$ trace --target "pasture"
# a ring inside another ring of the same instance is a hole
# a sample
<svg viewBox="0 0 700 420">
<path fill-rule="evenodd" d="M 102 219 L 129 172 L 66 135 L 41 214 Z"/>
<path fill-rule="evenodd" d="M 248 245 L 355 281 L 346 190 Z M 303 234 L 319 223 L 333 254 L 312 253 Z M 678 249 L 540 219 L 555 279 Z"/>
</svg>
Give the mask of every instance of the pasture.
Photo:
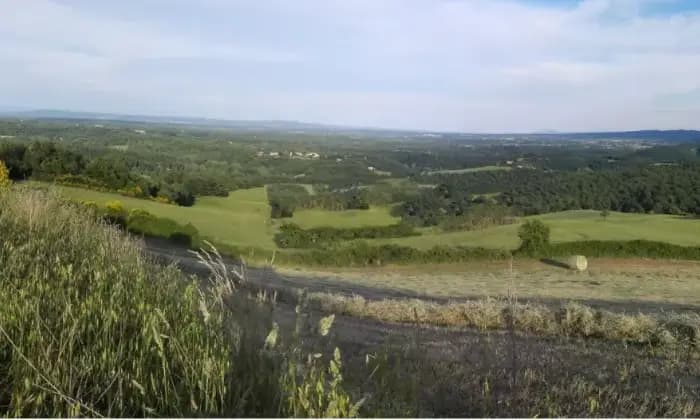
<svg viewBox="0 0 700 420">
<path fill-rule="evenodd" d="M 397 224 L 401 219 L 391 216 L 389 206 L 376 206 L 366 210 L 331 211 L 316 209 L 297 210 L 292 218 L 271 220 L 265 188 L 257 188 L 233 191 L 228 197 L 199 197 L 193 207 L 184 207 L 128 197 L 117 194 L 63 186 L 55 186 L 65 197 L 78 201 L 92 201 L 104 205 L 107 201 L 120 200 L 127 209 L 141 208 L 157 216 L 169 218 L 181 224 L 192 223 L 203 237 L 227 245 L 271 250 L 276 249 L 273 239 L 279 225 L 290 222 L 305 228 L 325 226 L 344 228 Z M 562 242 L 588 240 L 631 240 L 640 239 L 665 242 L 685 246 L 700 246 L 700 219 L 680 216 L 613 212 L 604 220 L 598 211 L 581 210 L 552 213 L 524 218 L 541 220 L 551 227 L 551 238 L 553 242 Z M 369 240 L 370 243 L 381 244 L 389 243 L 421 249 L 427 249 L 437 246 L 457 246 L 480 247 L 495 249 L 515 249 L 519 244 L 517 233 L 519 223 L 471 231 L 444 232 L 438 228 L 419 229 L 421 236 Z"/>
<path fill-rule="evenodd" d="M 551 227 L 551 242 L 562 242 L 588 240 L 635 240 L 640 239 L 665 242 L 685 246 L 700 246 L 700 219 L 671 215 L 654 215 L 634 213 L 623 213 L 611 212 L 607 218 L 603 219 L 598 211 L 590 210 L 576 210 L 533 216 L 524 219 L 539 219 Z M 391 243 L 423 249 L 427 249 L 438 245 L 480 247 L 496 249 L 515 249 L 519 244 L 517 233 L 519 225 L 515 224 L 471 231 L 443 232 L 436 228 L 422 229 L 423 236 L 372 240 L 377 243 Z"/>
<path fill-rule="evenodd" d="M 330 226 L 338 228 L 349 228 L 367 226 L 379 226 L 395 224 L 399 222 L 400 218 L 391 216 L 389 207 L 375 206 L 367 210 L 356 210 L 334 211 L 315 209 L 299 209 L 294 212 L 294 216 L 290 219 L 284 219 L 284 222 L 289 222 L 294 223 L 303 228 L 312 228 L 324 226 Z"/>
<path fill-rule="evenodd" d="M 139 208 L 160 217 L 166 217 L 183 224 L 190 223 L 195 226 L 203 237 L 218 242 L 234 246 L 274 249 L 275 245 L 273 241 L 274 229 L 270 222 L 270 211 L 265 188 L 258 188 L 239 190 L 231 192 L 228 197 L 199 197 L 193 207 L 184 207 L 123 196 L 119 194 L 102 192 L 79 188 L 60 186 L 56 186 L 60 193 L 68 199 L 79 201 L 92 201 L 103 205 L 108 201 L 118 200 L 128 209 Z"/>
<path fill-rule="evenodd" d="M 513 169 L 509 166 L 489 165 L 484 166 L 459 169 L 446 170 L 442 170 L 432 171 L 426 172 L 427 175 L 442 174 L 460 174 L 474 172 L 497 171 L 508 171 Z"/>
</svg>

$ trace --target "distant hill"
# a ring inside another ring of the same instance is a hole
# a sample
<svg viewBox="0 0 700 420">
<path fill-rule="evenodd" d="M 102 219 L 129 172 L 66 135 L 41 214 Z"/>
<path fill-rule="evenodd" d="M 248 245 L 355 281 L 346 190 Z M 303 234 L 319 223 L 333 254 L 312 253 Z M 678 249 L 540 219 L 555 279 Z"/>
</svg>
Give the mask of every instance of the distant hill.
<svg viewBox="0 0 700 420">
<path fill-rule="evenodd" d="M 700 131 L 696 130 L 640 130 L 636 131 L 610 132 L 598 132 L 541 134 L 544 137 L 551 137 L 559 139 L 568 138 L 578 140 L 595 140 L 599 139 L 610 140 L 634 140 L 657 141 L 663 141 L 673 143 L 695 142 L 700 140 Z"/>
<path fill-rule="evenodd" d="M 228 120 L 193 117 L 161 116 L 119 114 L 50 110 L 12 111 L 6 112 L 0 111 L 0 116 L 30 119 L 81 120 L 96 120 L 121 122 L 175 124 L 229 128 L 260 128 L 288 130 L 293 129 L 321 129 L 327 127 L 321 124 L 306 123 L 293 121 L 273 120 Z"/>
<path fill-rule="evenodd" d="M 244 131 L 257 131 L 300 132 L 342 134 L 351 136 L 400 139 L 421 141 L 442 139 L 456 142 L 480 140 L 499 140 L 508 139 L 550 141 L 585 141 L 604 140 L 645 141 L 674 143 L 683 143 L 700 142 L 700 130 L 648 130 L 605 132 L 560 132 L 552 130 L 543 130 L 532 133 L 470 133 L 426 131 L 347 126 L 280 120 L 233 120 L 193 117 L 159 116 L 101 113 L 54 110 L 19 110 L 8 107 L 0 107 L 0 117 L 45 120 L 104 121 L 127 123 L 145 123 L 233 129 Z"/>
</svg>

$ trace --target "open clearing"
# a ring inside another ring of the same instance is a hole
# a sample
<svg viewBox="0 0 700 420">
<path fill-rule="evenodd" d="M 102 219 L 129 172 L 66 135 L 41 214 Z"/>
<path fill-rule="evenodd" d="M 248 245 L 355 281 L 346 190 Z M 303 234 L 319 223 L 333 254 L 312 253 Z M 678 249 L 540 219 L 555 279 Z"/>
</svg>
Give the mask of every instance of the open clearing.
<svg viewBox="0 0 700 420">
<path fill-rule="evenodd" d="M 276 249 L 273 238 L 278 225 L 287 222 L 295 223 L 304 228 L 330 226 L 342 228 L 396 224 L 401 220 L 390 215 L 389 207 L 373 207 L 367 210 L 330 211 L 313 209 L 296 211 L 293 218 L 271 221 L 265 188 L 258 188 L 234 191 L 227 197 L 199 197 L 193 207 L 183 207 L 79 188 L 56 186 L 67 198 L 83 201 L 94 201 L 103 205 L 106 201 L 120 200 L 127 209 L 140 208 L 158 216 L 170 218 L 180 223 L 192 223 L 204 237 L 229 245 L 267 249 Z M 673 215 L 652 215 L 632 213 L 611 213 L 604 221 L 597 210 L 582 210 L 553 213 L 525 218 L 541 220 L 551 227 L 552 242 L 561 242 L 585 240 L 629 240 L 642 239 L 665 242 L 685 246 L 700 246 L 700 219 Z M 518 224 L 514 224 L 472 231 L 444 232 L 434 228 L 419 229 L 423 235 L 401 238 L 369 240 L 374 243 L 390 243 L 422 249 L 428 249 L 437 245 L 482 247 L 496 249 L 515 249 L 519 243 L 517 234 Z"/>
<path fill-rule="evenodd" d="M 292 219 L 282 219 L 286 222 L 294 223 L 304 228 L 312 228 L 324 226 L 330 226 L 340 228 L 348 228 L 366 226 L 378 226 L 395 224 L 399 222 L 400 218 L 391 216 L 389 207 L 374 206 L 367 210 L 357 210 L 333 211 L 313 209 L 303 210 L 296 210 Z"/>
<path fill-rule="evenodd" d="M 195 226 L 204 237 L 223 243 L 235 246 L 257 247 L 267 249 L 274 249 L 275 245 L 273 241 L 274 229 L 270 222 L 270 211 L 265 188 L 257 188 L 233 191 L 228 197 L 199 197 L 193 207 L 184 207 L 128 197 L 113 193 L 108 193 L 64 186 L 55 186 L 65 197 L 73 200 L 86 201 L 92 201 L 102 204 L 108 201 L 118 200 L 128 209 L 138 208 L 143 209 L 157 216 L 169 218 L 183 224 L 190 223 Z"/>
<path fill-rule="evenodd" d="M 641 239 L 666 242 L 684 246 L 700 246 L 700 219 L 669 215 L 652 215 L 633 213 L 620 213 L 612 212 L 604 221 L 597 210 L 578 210 L 553 213 L 525 218 L 543 220 L 551 229 L 551 238 L 553 242 L 562 242 L 586 240 L 632 240 Z M 425 229 L 422 236 L 372 240 L 378 243 L 391 243 L 423 249 L 427 249 L 437 245 L 482 247 L 496 249 L 516 249 L 519 243 L 517 232 L 519 225 L 514 224 L 472 231 L 444 232 L 434 229 Z"/>
<path fill-rule="evenodd" d="M 429 175 L 440 174 L 458 174 L 474 172 L 495 171 L 508 171 L 513 169 L 509 166 L 486 165 L 488 166 L 475 167 L 462 169 L 444 170 L 432 171 L 425 173 Z"/>
</svg>

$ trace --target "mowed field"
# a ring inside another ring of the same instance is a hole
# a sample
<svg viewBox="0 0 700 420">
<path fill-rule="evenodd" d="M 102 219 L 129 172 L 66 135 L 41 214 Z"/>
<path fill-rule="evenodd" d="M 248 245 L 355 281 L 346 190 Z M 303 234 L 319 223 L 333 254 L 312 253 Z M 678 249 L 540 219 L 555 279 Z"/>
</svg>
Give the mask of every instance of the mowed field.
<svg viewBox="0 0 700 420">
<path fill-rule="evenodd" d="M 394 224 L 400 222 L 400 218 L 391 216 L 389 207 L 372 207 L 367 210 L 330 211 L 314 209 L 302 210 L 296 210 L 292 219 L 284 219 L 284 222 L 289 222 L 294 223 L 303 228 L 311 228 L 323 226 L 329 226 L 341 228 L 348 228 L 366 226 L 378 226 Z"/>
<path fill-rule="evenodd" d="M 511 270 L 510 261 L 479 261 L 449 264 L 430 264 L 419 266 L 395 266 L 321 269 L 295 268 L 278 269 L 281 273 L 292 276 L 303 276 L 310 282 L 319 281 L 330 282 L 348 287 L 355 285 L 387 292 L 399 292 L 446 299 L 485 297 L 504 298 L 511 294 L 520 299 L 546 300 L 551 299 L 560 301 L 581 300 L 606 306 L 605 302 L 618 305 L 633 313 L 644 307 L 645 311 L 700 309 L 700 262 L 663 260 L 594 258 L 589 260 L 589 270 L 581 273 L 529 259 L 515 259 Z"/>
<path fill-rule="evenodd" d="M 700 219 L 673 215 L 654 215 L 630 213 L 612 213 L 604 220 L 598 211 L 587 210 L 559 212 L 529 217 L 525 219 L 539 219 L 551 227 L 551 238 L 553 242 L 561 242 L 587 240 L 632 240 L 641 239 L 666 242 L 686 246 L 700 246 Z M 444 232 L 434 229 L 425 229 L 422 236 L 401 238 L 373 240 L 377 243 L 391 243 L 425 249 L 438 245 L 483 247 L 497 249 L 515 249 L 519 243 L 517 232 L 519 225 L 514 224 L 473 231 Z"/>
<path fill-rule="evenodd" d="M 108 201 L 118 200 L 128 209 L 138 208 L 143 209 L 157 216 L 169 218 L 183 224 L 190 223 L 195 226 L 204 237 L 230 245 L 271 249 L 276 248 L 273 240 L 274 228 L 270 222 L 270 211 L 265 188 L 257 188 L 233 191 L 228 197 L 198 197 L 193 207 L 184 207 L 128 197 L 112 193 L 107 193 L 72 187 L 56 186 L 59 192 L 69 199 L 81 201 L 92 201 L 103 205 Z"/>
</svg>

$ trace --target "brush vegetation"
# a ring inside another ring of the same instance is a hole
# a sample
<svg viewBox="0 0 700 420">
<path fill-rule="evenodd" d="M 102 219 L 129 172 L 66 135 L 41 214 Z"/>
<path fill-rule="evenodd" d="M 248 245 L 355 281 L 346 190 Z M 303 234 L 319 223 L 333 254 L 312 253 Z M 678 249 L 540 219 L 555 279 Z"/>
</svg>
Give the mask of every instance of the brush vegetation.
<svg viewBox="0 0 700 420">
<path fill-rule="evenodd" d="M 346 416 L 356 414 L 360 406 L 344 391 L 338 351 L 329 358 L 309 358 L 292 339 L 285 348 L 283 336 L 271 338 L 266 331 L 275 331 L 268 305 L 235 292 L 245 276 L 224 269 L 208 254 L 199 254 L 211 274 L 206 287 L 172 267 L 162 267 L 149 262 L 131 239 L 103 222 L 89 209 L 61 202 L 57 197 L 38 191 L 5 190 L 1 192 L 0 229 L 3 238 L 0 250 L 0 369 L 0 414 L 12 416 L 47 417 L 240 416 Z"/>
</svg>

